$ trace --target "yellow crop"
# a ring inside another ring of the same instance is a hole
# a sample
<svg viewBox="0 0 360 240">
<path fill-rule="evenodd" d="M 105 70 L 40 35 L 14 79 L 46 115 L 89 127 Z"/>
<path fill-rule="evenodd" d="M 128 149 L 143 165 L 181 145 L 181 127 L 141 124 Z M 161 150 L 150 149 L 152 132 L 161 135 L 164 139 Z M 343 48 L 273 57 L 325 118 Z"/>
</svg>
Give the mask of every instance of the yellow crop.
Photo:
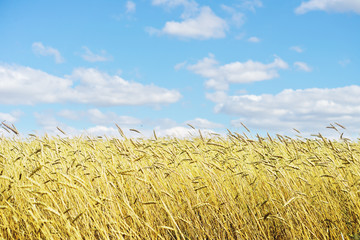
<svg viewBox="0 0 360 240">
<path fill-rule="evenodd" d="M 329 140 L 320 135 L 314 139 L 294 139 L 282 136 L 252 139 L 230 131 L 227 137 L 180 139 L 173 138 L 139 139 L 115 139 L 36 137 L 23 140 L 18 139 L 0 138 L 0 238 L 9 239 L 341 239 L 358 238 L 360 230 L 360 144 L 347 139 Z"/>
</svg>

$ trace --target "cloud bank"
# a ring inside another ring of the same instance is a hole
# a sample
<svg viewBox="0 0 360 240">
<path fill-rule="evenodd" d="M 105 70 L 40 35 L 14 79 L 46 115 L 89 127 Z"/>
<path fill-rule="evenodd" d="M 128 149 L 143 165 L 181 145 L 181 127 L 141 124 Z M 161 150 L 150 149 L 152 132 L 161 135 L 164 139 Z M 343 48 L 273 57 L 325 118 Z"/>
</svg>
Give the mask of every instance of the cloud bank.
<svg viewBox="0 0 360 240">
<path fill-rule="evenodd" d="M 360 94 L 360 86 L 354 85 L 338 88 L 314 88 L 294 90 L 290 89 L 284 90 L 277 94 L 248 95 L 230 96 L 223 92 L 208 93 L 207 98 L 216 103 L 214 110 L 218 113 L 222 113 L 238 117 L 238 119 L 232 121 L 232 125 L 240 127 L 240 122 L 244 122 L 251 127 L 258 129 L 278 131 L 279 132 L 293 128 L 318 131 L 329 124 L 336 121 L 345 126 L 351 127 L 359 133 L 360 129 L 357 123 L 360 121 L 360 109 L 358 97 Z"/>
<path fill-rule="evenodd" d="M 177 102 L 181 98 L 181 94 L 175 90 L 170 90 L 153 85 L 144 85 L 140 83 L 127 81 L 116 75 L 112 76 L 93 68 L 78 68 L 74 70 L 72 74 L 64 77 L 57 77 L 42 71 L 22 66 L 18 66 L 0 65 L 0 104 L 24 104 L 26 105 L 40 103 L 66 103 L 70 102 L 74 103 L 91 104 L 105 106 L 134 105 L 153 105 L 155 106 Z"/>
<path fill-rule="evenodd" d="M 204 58 L 193 65 L 189 65 L 187 69 L 203 77 L 208 79 L 205 84 L 207 88 L 211 88 L 217 90 L 227 90 L 230 83 L 247 83 L 267 80 L 272 79 L 278 77 L 278 69 L 288 69 L 288 64 L 279 57 L 275 57 L 274 62 L 266 64 L 249 60 L 245 62 L 234 62 L 223 65 L 219 65 L 214 55 L 210 54 L 209 57 Z"/>
</svg>

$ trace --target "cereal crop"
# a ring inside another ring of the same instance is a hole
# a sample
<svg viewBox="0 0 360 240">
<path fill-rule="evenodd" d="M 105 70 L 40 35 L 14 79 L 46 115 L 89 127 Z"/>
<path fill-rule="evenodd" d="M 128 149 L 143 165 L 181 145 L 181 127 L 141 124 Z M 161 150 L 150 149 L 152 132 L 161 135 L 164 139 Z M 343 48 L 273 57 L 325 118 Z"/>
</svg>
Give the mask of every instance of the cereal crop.
<svg viewBox="0 0 360 240">
<path fill-rule="evenodd" d="M 292 138 L 284 136 L 250 137 L 230 131 L 227 136 L 200 136 L 187 139 L 168 138 L 137 139 L 124 136 L 118 138 L 56 137 L 0 138 L 0 237 L 4 239 L 359 239 L 360 225 L 360 146 L 358 142 L 341 137 L 337 140 L 330 140 L 319 134 L 313 138 Z"/>
</svg>

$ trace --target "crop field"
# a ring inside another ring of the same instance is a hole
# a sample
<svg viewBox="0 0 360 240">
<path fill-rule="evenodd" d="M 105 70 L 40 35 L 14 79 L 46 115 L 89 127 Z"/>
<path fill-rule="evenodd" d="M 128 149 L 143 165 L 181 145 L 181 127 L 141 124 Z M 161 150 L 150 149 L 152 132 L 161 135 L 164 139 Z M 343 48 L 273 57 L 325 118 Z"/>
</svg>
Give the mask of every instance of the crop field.
<svg viewBox="0 0 360 240">
<path fill-rule="evenodd" d="M 0 238 L 7 239 L 359 239 L 360 225 L 360 146 L 358 142 L 341 137 L 337 140 L 329 140 L 320 135 L 310 139 L 298 137 L 294 138 L 278 135 L 264 138 L 229 132 L 227 136 L 201 136 L 185 139 L 167 138 L 137 139 L 124 136 L 120 138 L 56 137 L 0 138 Z"/>
</svg>

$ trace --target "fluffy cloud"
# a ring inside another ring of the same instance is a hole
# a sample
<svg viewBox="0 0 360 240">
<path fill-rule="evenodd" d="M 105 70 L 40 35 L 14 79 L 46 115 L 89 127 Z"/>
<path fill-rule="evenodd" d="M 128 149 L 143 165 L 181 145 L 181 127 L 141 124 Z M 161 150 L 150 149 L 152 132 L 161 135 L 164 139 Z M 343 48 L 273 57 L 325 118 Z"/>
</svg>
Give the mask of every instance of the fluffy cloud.
<svg viewBox="0 0 360 240">
<path fill-rule="evenodd" d="M 190 120 L 185 123 L 188 124 L 189 124 L 196 128 L 201 129 L 207 129 L 220 128 L 224 128 L 224 125 L 217 123 L 212 122 L 206 119 L 198 118 L 193 119 L 195 120 Z"/>
<path fill-rule="evenodd" d="M 61 78 L 45 73 L 45 72 L 27 67 L 19 66 L 0 65 L 0 104 L 33 104 L 38 102 L 51 103 L 58 102 L 71 97 L 72 91 L 71 92 L 72 81 L 65 78 Z"/>
<path fill-rule="evenodd" d="M 79 81 L 81 83 L 74 88 L 77 96 L 74 100 L 81 103 L 91 103 L 99 105 L 131 105 L 162 104 L 173 103 L 179 100 L 181 96 L 179 92 L 162 88 L 152 85 L 143 85 L 139 83 L 127 81 L 118 76 L 112 76 L 94 69 L 84 69 L 80 68 L 75 70 L 69 77 L 75 81 Z"/>
<path fill-rule="evenodd" d="M 215 59 L 214 55 L 210 54 L 209 57 L 206 57 L 195 64 L 188 66 L 188 69 L 199 75 L 208 79 L 206 83 L 205 82 L 206 87 L 211 88 L 218 90 L 227 90 L 229 83 L 247 83 L 266 80 L 272 79 L 278 77 L 277 69 L 287 69 L 289 65 L 277 56 L 272 63 L 266 64 L 259 62 L 255 62 L 251 60 L 244 62 L 235 62 L 219 66 L 218 62 Z"/>
<path fill-rule="evenodd" d="M 225 37 L 226 33 L 225 33 L 228 28 L 226 21 L 219 17 L 215 15 L 209 7 L 202 7 L 199 14 L 195 17 L 191 17 L 187 18 L 180 22 L 172 21 L 167 22 L 162 30 L 162 33 L 175 36 L 187 38 L 202 39 L 217 38 L 221 38 Z"/>
<path fill-rule="evenodd" d="M 295 9 L 295 13 L 299 14 L 303 14 L 314 10 L 320 10 L 330 12 L 354 12 L 358 14 L 360 14 L 360 1 L 356 0 L 311 0 L 306 2 L 302 2 L 300 6 L 299 7 Z"/>
<path fill-rule="evenodd" d="M 309 131 L 318 131 L 326 126 L 330 123 L 337 122 L 348 127 L 352 127 L 358 135 L 360 128 L 357 123 L 360 121 L 360 109 L 358 97 L 360 94 L 360 86 L 355 85 L 346 87 L 327 89 L 315 88 L 295 90 L 287 89 L 275 95 L 269 94 L 253 95 L 228 96 L 224 93 L 216 93 L 220 96 L 214 96 L 208 93 L 207 98 L 216 103 L 215 110 L 218 113 L 223 113 L 240 117 L 239 119 L 231 121 L 234 126 L 240 126 L 240 122 L 244 122 L 248 126 L 258 129 L 280 131 L 286 129 L 290 130 L 293 128 Z"/>
<path fill-rule="evenodd" d="M 58 50 L 51 47 L 45 46 L 40 42 L 34 42 L 32 45 L 33 52 L 36 54 L 44 56 L 53 56 L 55 60 L 56 63 L 62 63 L 65 61 Z"/>
<path fill-rule="evenodd" d="M 112 57 L 108 55 L 107 55 L 106 51 L 103 50 L 99 53 L 101 54 L 96 54 L 91 51 L 90 50 L 89 48 L 85 47 L 83 47 L 83 48 L 85 52 L 81 56 L 85 61 L 92 62 L 101 62 L 108 61 L 112 60 Z"/>
<path fill-rule="evenodd" d="M 144 85 L 139 83 L 127 81 L 117 75 L 111 76 L 98 70 L 81 68 L 75 69 L 71 75 L 60 78 L 38 70 L 27 67 L 17 66 L 0 65 L 0 104 L 23 104 L 50 103 L 69 102 L 100 105 L 157 105 L 173 103 L 177 101 L 181 98 L 181 94 L 175 90 L 170 90 L 153 85 Z"/>
<path fill-rule="evenodd" d="M 170 119 L 163 119 L 157 120 L 154 127 L 153 127 L 156 132 L 156 135 L 162 137 L 176 137 L 180 138 L 195 137 L 199 136 L 199 129 L 203 136 L 208 136 L 212 134 L 217 133 L 212 129 L 217 129 L 225 127 L 223 125 L 218 123 L 212 122 L 206 119 L 200 118 L 194 118 L 196 119 L 189 120 L 179 124 L 174 121 Z M 193 129 L 186 125 L 189 124 L 197 129 Z M 151 136 L 152 131 L 148 132 L 147 136 Z"/>
<path fill-rule="evenodd" d="M 311 72 L 312 70 L 312 68 L 311 67 L 306 64 L 308 63 L 302 62 L 295 62 L 294 65 L 297 69 L 303 71 L 307 72 Z"/>
<path fill-rule="evenodd" d="M 152 0 L 152 4 L 156 6 L 163 6 L 169 9 L 181 6 L 185 8 L 181 16 L 182 21 L 170 21 L 166 22 L 164 27 L 160 30 L 152 27 L 147 27 L 146 30 L 150 35 L 156 34 L 158 35 L 165 34 L 187 39 L 202 39 L 200 40 L 215 38 L 224 38 L 229 29 L 229 25 L 233 25 L 240 28 L 245 22 L 245 14 L 238 9 L 255 11 L 255 7 L 261 7 L 263 3 L 259 0 L 250 0 L 242 1 L 241 4 L 234 4 L 232 7 L 224 4 L 220 5 L 222 9 L 232 17 L 226 19 L 226 20 L 216 15 L 209 6 L 199 6 L 198 3 L 192 0 Z"/>
<path fill-rule="evenodd" d="M 185 138 L 198 137 L 199 135 L 199 131 L 194 129 L 189 129 L 188 127 L 178 126 L 176 127 L 166 129 L 162 129 L 157 131 L 156 132 L 157 135 L 163 137 L 168 137 Z M 207 129 L 201 129 L 201 134 L 204 136 L 208 136 L 215 133 L 214 131 Z"/>
<path fill-rule="evenodd" d="M 109 127 L 100 125 L 96 125 L 98 126 L 91 127 L 83 131 L 83 134 L 93 136 L 105 136 L 112 137 L 119 136 L 119 133 L 116 127 Z"/>
</svg>

